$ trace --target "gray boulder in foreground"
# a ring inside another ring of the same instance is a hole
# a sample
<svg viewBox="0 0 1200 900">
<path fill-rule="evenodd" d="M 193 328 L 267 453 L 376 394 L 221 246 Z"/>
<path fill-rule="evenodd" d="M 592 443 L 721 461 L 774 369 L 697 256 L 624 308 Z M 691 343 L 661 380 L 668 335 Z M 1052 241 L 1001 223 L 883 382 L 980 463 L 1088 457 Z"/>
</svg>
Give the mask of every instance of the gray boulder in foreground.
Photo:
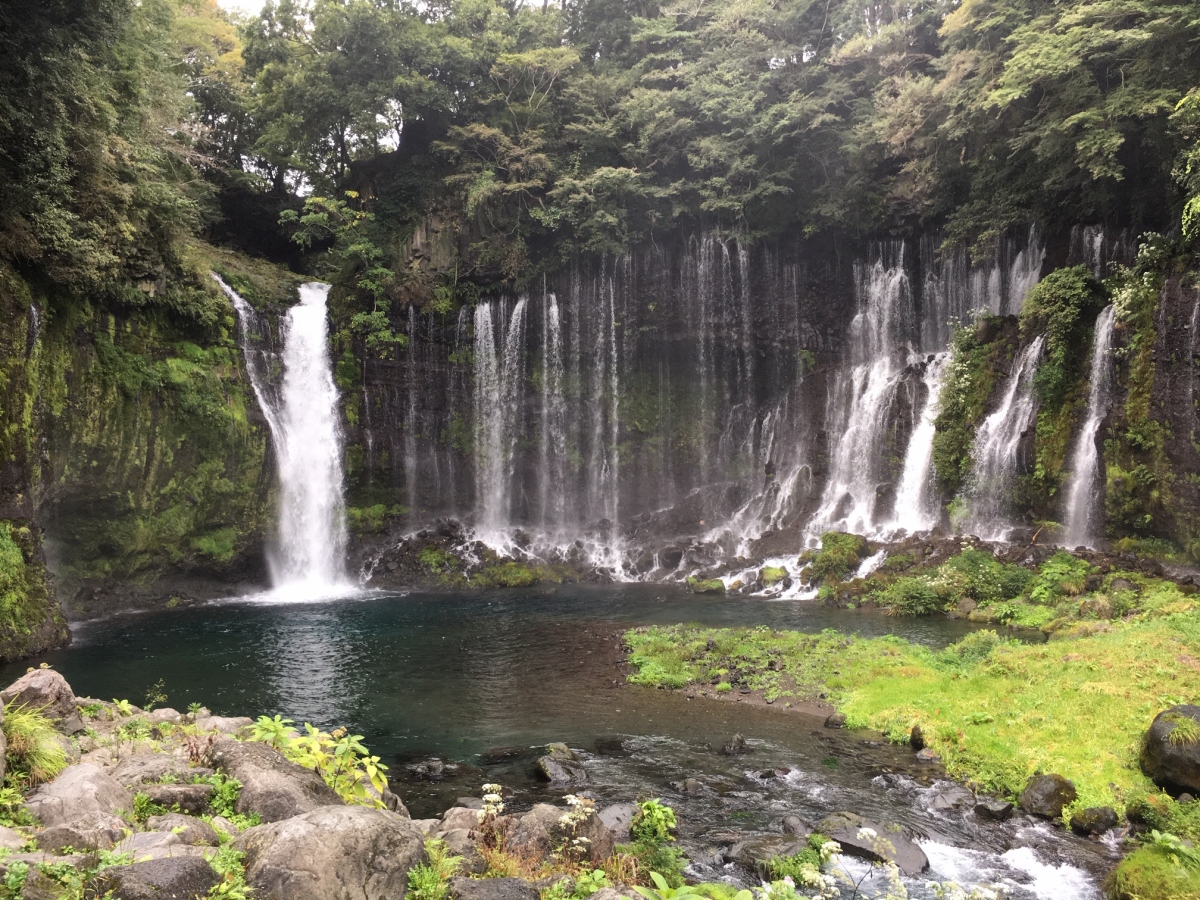
<svg viewBox="0 0 1200 900">
<path fill-rule="evenodd" d="M 52 669 L 38 668 L 28 672 L 0 693 L 0 702 L 5 706 L 23 706 L 33 710 L 40 710 L 42 714 L 54 721 L 56 728 L 65 734 L 74 734 L 84 729 L 84 723 L 78 710 L 76 698 L 70 686 L 62 675 Z"/>
<path fill-rule="evenodd" d="M 97 766 L 85 762 L 66 768 L 51 782 L 42 785 L 32 794 L 27 802 L 28 811 L 46 826 L 70 824 L 93 815 L 110 815 L 133 809 L 132 793 Z"/>
<path fill-rule="evenodd" d="M 266 744 L 222 739 L 214 745 L 211 756 L 215 765 L 243 785 L 235 807 L 237 812 L 242 814 L 257 813 L 264 822 L 277 822 L 314 811 L 322 807 L 344 805 L 342 799 L 314 772 L 288 760 Z"/>
<path fill-rule="evenodd" d="M 298 816 L 247 830 L 234 843 L 234 848 L 245 853 L 246 877 L 258 900 L 394 900 L 405 895 L 409 870 L 424 858 L 424 834 L 409 820 L 389 811 L 347 806 L 328 806 Z"/>
<path fill-rule="evenodd" d="M 519 878 L 503 878 L 473 879 L 459 876 L 450 879 L 448 886 L 451 897 L 455 900 L 539 900 L 539 891 L 534 885 Z"/>
<path fill-rule="evenodd" d="M 568 810 L 547 804 L 537 804 L 520 818 L 508 836 L 506 848 L 515 855 L 531 860 L 540 860 L 574 837 L 587 837 L 587 860 L 594 864 L 598 864 L 611 855 L 614 848 L 613 834 L 594 812 L 579 824 L 573 834 L 568 834 L 561 820 L 567 814 Z"/>
<path fill-rule="evenodd" d="M 122 900 L 190 900 L 207 897 L 212 888 L 217 885 L 219 878 L 207 861 L 201 858 L 184 856 L 151 860 L 107 869 L 100 873 L 91 883 L 85 896 L 89 898 L 113 897 Z"/>
</svg>

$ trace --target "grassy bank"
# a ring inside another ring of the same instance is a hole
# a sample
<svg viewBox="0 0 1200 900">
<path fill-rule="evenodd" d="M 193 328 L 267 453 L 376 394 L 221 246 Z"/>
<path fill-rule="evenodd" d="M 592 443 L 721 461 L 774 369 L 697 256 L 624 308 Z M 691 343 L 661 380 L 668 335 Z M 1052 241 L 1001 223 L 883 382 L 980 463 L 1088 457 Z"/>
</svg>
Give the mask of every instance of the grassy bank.
<svg viewBox="0 0 1200 900">
<path fill-rule="evenodd" d="M 1156 791 L 1136 763 L 1141 738 L 1156 713 L 1170 704 L 1193 700 L 1200 692 L 1200 611 L 1183 599 L 1172 609 L 1142 613 L 1099 634 L 1033 645 L 1003 639 L 990 631 L 979 632 L 938 653 L 894 637 L 863 639 L 827 631 L 820 634 L 752 629 L 709 629 L 686 626 L 635 629 L 627 634 L 636 683 L 677 687 L 702 684 L 715 693 L 749 687 L 782 704 L 824 694 L 846 716 L 849 727 L 878 729 L 897 742 L 907 741 L 913 726 L 920 725 L 930 747 L 942 757 L 950 774 L 985 791 L 1016 797 L 1034 771 L 1056 772 L 1074 781 L 1080 794 L 1076 807 L 1110 805 L 1122 813 L 1130 801 Z"/>
</svg>

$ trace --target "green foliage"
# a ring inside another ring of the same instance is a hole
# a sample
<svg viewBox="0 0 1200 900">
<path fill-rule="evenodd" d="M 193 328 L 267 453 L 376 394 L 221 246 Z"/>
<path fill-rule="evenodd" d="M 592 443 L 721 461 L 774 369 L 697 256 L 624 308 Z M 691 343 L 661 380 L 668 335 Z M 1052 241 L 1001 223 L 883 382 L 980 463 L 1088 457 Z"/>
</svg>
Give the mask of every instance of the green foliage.
<svg viewBox="0 0 1200 900">
<path fill-rule="evenodd" d="M 522 587 L 545 582 L 559 583 L 563 578 L 551 567 L 543 565 L 533 565 L 509 560 L 504 562 L 486 566 L 471 576 L 471 583 L 479 587 Z"/>
<path fill-rule="evenodd" d="M 206 777 L 203 781 L 212 785 L 214 789 L 209 798 L 209 808 L 214 815 L 224 817 L 233 821 L 237 820 L 236 804 L 242 787 L 239 781 L 222 773 L 217 773 Z"/>
<path fill-rule="evenodd" d="M 6 827 L 31 826 L 37 823 L 24 806 L 24 796 L 20 790 L 14 787 L 6 785 L 0 788 L 0 825 Z"/>
<path fill-rule="evenodd" d="M 1200 872 L 1193 866 L 1184 864 L 1181 856 L 1163 841 L 1155 841 L 1128 854 L 1110 875 L 1106 885 L 1109 895 L 1120 900 L 1132 900 L 1136 898 L 1182 898 L 1200 895 Z"/>
<path fill-rule="evenodd" d="M 252 900 L 253 892 L 245 880 L 244 852 L 235 850 L 230 844 L 222 844 L 208 861 L 221 880 L 209 893 L 210 900 Z"/>
<path fill-rule="evenodd" d="M 873 593 L 870 597 L 891 614 L 911 616 L 922 615 L 945 610 L 946 601 L 926 578 L 901 576 L 881 590 Z"/>
<path fill-rule="evenodd" d="M 451 855 L 444 841 L 434 838 L 427 838 L 425 842 L 425 860 L 412 868 L 408 874 L 408 889 L 405 895 L 416 900 L 444 900 L 448 893 L 448 882 L 458 871 L 463 858 Z"/>
<path fill-rule="evenodd" d="M 1078 559 L 1063 551 L 1058 551 L 1040 567 L 1029 588 L 1029 597 L 1034 603 L 1051 604 L 1063 597 L 1080 595 L 1084 591 L 1088 577 L 1093 571 L 1093 567 L 1086 560 Z"/>
<path fill-rule="evenodd" d="M 27 787 L 51 780 L 67 766 L 68 759 L 53 722 L 38 709 L 33 709 L 23 704 L 10 704 L 4 708 L 3 731 L 7 743 L 5 781 L 10 786 Z"/>
<path fill-rule="evenodd" d="M 806 848 L 796 855 L 772 858 L 767 864 L 772 880 L 781 880 L 786 877 L 792 878 L 797 884 L 808 885 L 812 879 L 814 871 L 819 874 L 825 860 L 822 856 L 822 849 L 829 839 L 824 835 L 814 832 L 808 836 Z"/>
<path fill-rule="evenodd" d="M 267 744 L 276 750 L 280 750 L 289 745 L 296 733 L 293 727 L 293 719 L 283 718 L 278 714 L 273 717 L 262 715 L 250 726 L 250 739 Z"/>
<path fill-rule="evenodd" d="M 697 893 L 693 887 L 680 882 L 674 885 L 662 874 L 656 871 L 651 871 L 650 877 L 655 887 L 651 888 L 640 885 L 635 885 L 634 890 L 647 900 L 702 900 L 704 895 Z"/>
<path fill-rule="evenodd" d="M 422 565 L 434 573 L 442 573 L 450 571 L 458 567 L 460 561 L 452 553 L 432 545 L 428 545 L 419 551 L 418 558 Z"/>
<path fill-rule="evenodd" d="M 800 558 L 800 562 L 808 564 L 807 576 L 810 584 L 820 584 L 827 581 L 846 581 L 858 568 L 862 559 L 868 555 L 867 541 L 862 536 L 838 532 L 827 532 L 821 535 L 821 549 L 817 551 L 805 551 Z"/>
<path fill-rule="evenodd" d="M 967 548 L 947 561 L 939 570 L 938 576 L 957 595 L 975 600 L 982 604 L 1010 599 L 1020 596 L 1026 589 L 1033 576 L 1029 570 L 1016 564 L 1002 563 L 989 551 Z"/>
<path fill-rule="evenodd" d="M 693 576 L 689 576 L 686 582 L 688 587 L 692 592 L 701 594 L 716 593 L 725 593 L 725 588 L 724 582 L 719 578 L 709 579 L 701 579 Z"/>
<path fill-rule="evenodd" d="M 345 728 L 338 728 L 329 733 L 324 732 L 309 723 L 303 723 L 303 733 L 293 734 L 288 727 L 290 720 L 261 716 L 254 726 L 252 734 L 261 734 L 290 760 L 317 772 L 330 787 L 346 802 L 383 808 L 382 792 L 388 788 L 384 772 L 388 769 L 361 744 L 362 736 L 350 734 Z"/>
<path fill-rule="evenodd" d="M 404 507 L 397 505 L 388 506 L 381 503 L 366 507 L 350 507 L 346 509 L 347 524 L 351 531 L 358 534 L 381 533 L 384 529 L 389 515 L 399 515 L 407 511 Z"/>
<path fill-rule="evenodd" d="M 145 793 L 140 791 L 134 794 L 133 803 L 133 815 L 136 822 L 144 823 L 152 816 L 158 816 L 166 814 L 169 810 L 161 804 L 155 802 Z"/>
<path fill-rule="evenodd" d="M 1190 717 L 1174 713 L 1169 713 L 1162 717 L 1164 721 L 1168 722 L 1173 726 L 1167 735 L 1168 742 L 1174 746 L 1190 746 L 1200 741 L 1200 724 Z"/>
<path fill-rule="evenodd" d="M 760 576 L 764 585 L 770 586 L 784 579 L 787 575 L 787 570 L 782 567 L 765 566 L 761 571 Z"/>
<path fill-rule="evenodd" d="M 678 825 L 673 809 L 657 799 L 652 798 L 640 802 L 630 828 L 632 842 L 621 849 L 637 860 L 640 869 L 654 873 L 653 877 L 660 890 L 667 888 L 680 888 L 683 884 L 683 872 L 685 860 L 681 851 L 674 845 L 675 839 L 672 833 Z"/>
<path fill-rule="evenodd" d="M 1045 348 L 1035 379 L 1035 389 L 1041 406 L 1056 410 L 1065 400 L 1072 385 L 1081 375 L 1081 367 L 1086 358 L 1085 325 L 1084 314 L 1098 303 L 1098 287 L 1084 266 L 1054 270 L 1029 291 L 1021 313 L 1021 333 L 1024 340 L 1031 341 L 1038 335 L 1046 335 Z"/>
</svg>

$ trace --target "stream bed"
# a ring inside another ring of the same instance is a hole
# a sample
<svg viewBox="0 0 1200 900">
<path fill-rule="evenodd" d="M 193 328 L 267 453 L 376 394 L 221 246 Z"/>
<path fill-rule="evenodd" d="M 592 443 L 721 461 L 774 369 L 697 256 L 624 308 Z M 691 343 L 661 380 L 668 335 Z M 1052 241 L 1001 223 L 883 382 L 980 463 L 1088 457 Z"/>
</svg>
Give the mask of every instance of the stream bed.
<svg viewBox="0 0 1200 900">
<path fill-rule="evenodd" d="M 931 860 L 931 872 L 905 884 L 912 897 L 930 896 L 925 880 L 1002 884 L 1013 898 L 1100 898 L 1099 881 L 1116 860 L 1115 845 L 1088 841 L 1019 815 L 1007 823 L 983 823 L 969 810 L 936 811 L 936 798 L 950 786 L 936 768 L 918 764 L 909 748 L 890 745 L 877 734 L 824 730 L 820 717 L 730 701 L 707 700 L 626 684 L 620 631 L 636 624 L 694 622 L 712 626 L 752 625 L 874 635 L 890 633 L 937 648 L 959 639 L 975 626 L 939 617 L 900 619 L 862 611 L 832 610 L 806 602 L 742 600 L 700 596 L 662 585 L 568 586 L 487 592 L 372 594 L 326 602 L 283 603 L 277 594 L 160 613 L 134 614 L 74 626 L 74 645 L 38 658 L 60 670 L 81 697 L 127 698 L 138 705 L 161 678 L 168 705 L 183 710 L 194 700 L 223 715 L 281 714 L 299 722 L 350 727 L 390 767 L 389 778 L 416 818 L 437 815 L 461 796 L 478 796 L 483 783 L 496 780 L 514 792 L 511 809 L 561 798 L 534 777 L 534 762 L 550 741 L 564 741 L 583 754 L 592 792 L 600 803 L 658 796 L 678 808 L 681 840 L 701 878 L 736 877 L 737 871 L 720 856 L 733 839 L 778 831 L 783 815 L 798 815 L 812 822 L 836 810 L 849 810 L 873 821 L 899 824 L 916 837 Z M 749 753 L 730 756 L 721 750 L 734 734 L 745 735 Z M 27 661 L 0 673 L 8 682 L 25 670 Z"/>
</svg>

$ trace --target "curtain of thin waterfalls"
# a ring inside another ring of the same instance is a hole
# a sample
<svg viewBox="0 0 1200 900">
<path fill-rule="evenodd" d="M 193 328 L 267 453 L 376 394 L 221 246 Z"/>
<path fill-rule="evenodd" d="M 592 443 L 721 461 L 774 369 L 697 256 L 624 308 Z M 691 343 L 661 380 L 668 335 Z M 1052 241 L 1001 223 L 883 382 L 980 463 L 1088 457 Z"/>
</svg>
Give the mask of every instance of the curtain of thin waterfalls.
<svg viewBox="0 0 1200 900">
<path fill-rule="evenodd" d="M 1096 322 L 1089 378 L 1090 382 L 1087 415 L 1072 451 L 1068 466 L 1071 475 L 1066 494 L 1066 523 L 1064 541 L 1066 546 L 1092 545 L 1097 537 L 1097 514 L 1099 507 L 1097 502 L 1102 496 L 1100 473 L 1100 456 L 1096 439 L 1102 422 L 1108 411 L 1111 401 L 1114 370 L 1112 348 L 1112 338 L 1115 310 L 1110 304 L 1099 315 Z"/>
<path fill-rule="evenodd" d="M 919 422 L 914 430 L 906 451 L 904 466 L 895 500 L 895 512 L 890 528 L 911 533 L 930 529 L 936 526 L 941 518 L 940 501 L 933 487 L 933 464 L 932 453 L 936 430 L 935 425 L 941 393 L 943 372 L 947 359 L 947 354 L 941 354 L 926 363 L 922 377 L 926 390 L 926 398 Z"/>
<path fill-rule="evenodd" d="M 243 350 L 253 389 L 269 425 L 276 452 L 280 489 L 276 544 L 268 558 L 274 588 L 315 596 L 343 589 L 346 539 L 342 460 L 342 438 L 338 417 L 338 396 L 328 352 L 326 306 L 329 285 L 311 282 L 300 286 L 300 303 L 288 310 L 281 324 L 281 351 L 278 357 L 252 346 L 263 339 L 262 327 L 251 307 L 227 285 L 216 279 L 235 306 L 241 327 Z M 282 380 L 277 391 L 271 383 L 274 365 L 282 366 Z"/>
<path fill-rule="evenodd" d="M 502 311 L 501 301 L 480 303 L 476 308 L 474 348 L 475 368 L 476 473 L 478 524 L 488 532 L 502 531 L 512 522 L 512 488 L 515 464 L 515 448 L 520 435 L 525 386 L 525 317 L 528 301 L 523 295 L 514 306 L 506 328 L 497 329 L 493 320 L 493 311 Z M 502 350 L 496 347 L 502 337 Z"/>
<path fill-rule="evenodd" d="M 1019 354 L 1007 381 L 1001 403 L 997 409 L 986 418 L 977 431 L 974 446 L 974 463 L 967 495 L 969 512 L 963 528 L 987 540 L 1004 540 L 1010 532 L 1013 495 L 1020 464 L 1019 451 L 1022 438 L 1033 422 L 1037 407 L 1034 391 L 1034 379 L 1044 346 L 1044 336 L 1040 336 Z"/>
<path fill-rule="evenodd" d="M 542 348 L 543 352 L 540 435 L 540 498 L 542 526 L 545 531 L 558 533 L 564 525 L 566 494 L 565 476 L 567 439 L 565 402 L 563 393 L 564 371 L 560 313 L 556 295 L 547 292 L 543 298 L 543 329 Z"/>
<path fill-rule="evenodd" d="M 830 392 L 827 410 L 832 463 L 821 505 L 814 519 L 814 529 L 823 530 L 832 527 L 861 533 L 872 532 L 876 523 L 876 506 L 880 484 L 886 480 L 886 434 L 899 377 L 908 363 L 903 342 L 914 320 L 911 290 L 903 258 L 903 244 L 880 251 L 873 263 L 856 266 L 856 291 L 859 310 L 851 324 L 848 340 L 850 363 L 836 377 Z"/>
</svg>

